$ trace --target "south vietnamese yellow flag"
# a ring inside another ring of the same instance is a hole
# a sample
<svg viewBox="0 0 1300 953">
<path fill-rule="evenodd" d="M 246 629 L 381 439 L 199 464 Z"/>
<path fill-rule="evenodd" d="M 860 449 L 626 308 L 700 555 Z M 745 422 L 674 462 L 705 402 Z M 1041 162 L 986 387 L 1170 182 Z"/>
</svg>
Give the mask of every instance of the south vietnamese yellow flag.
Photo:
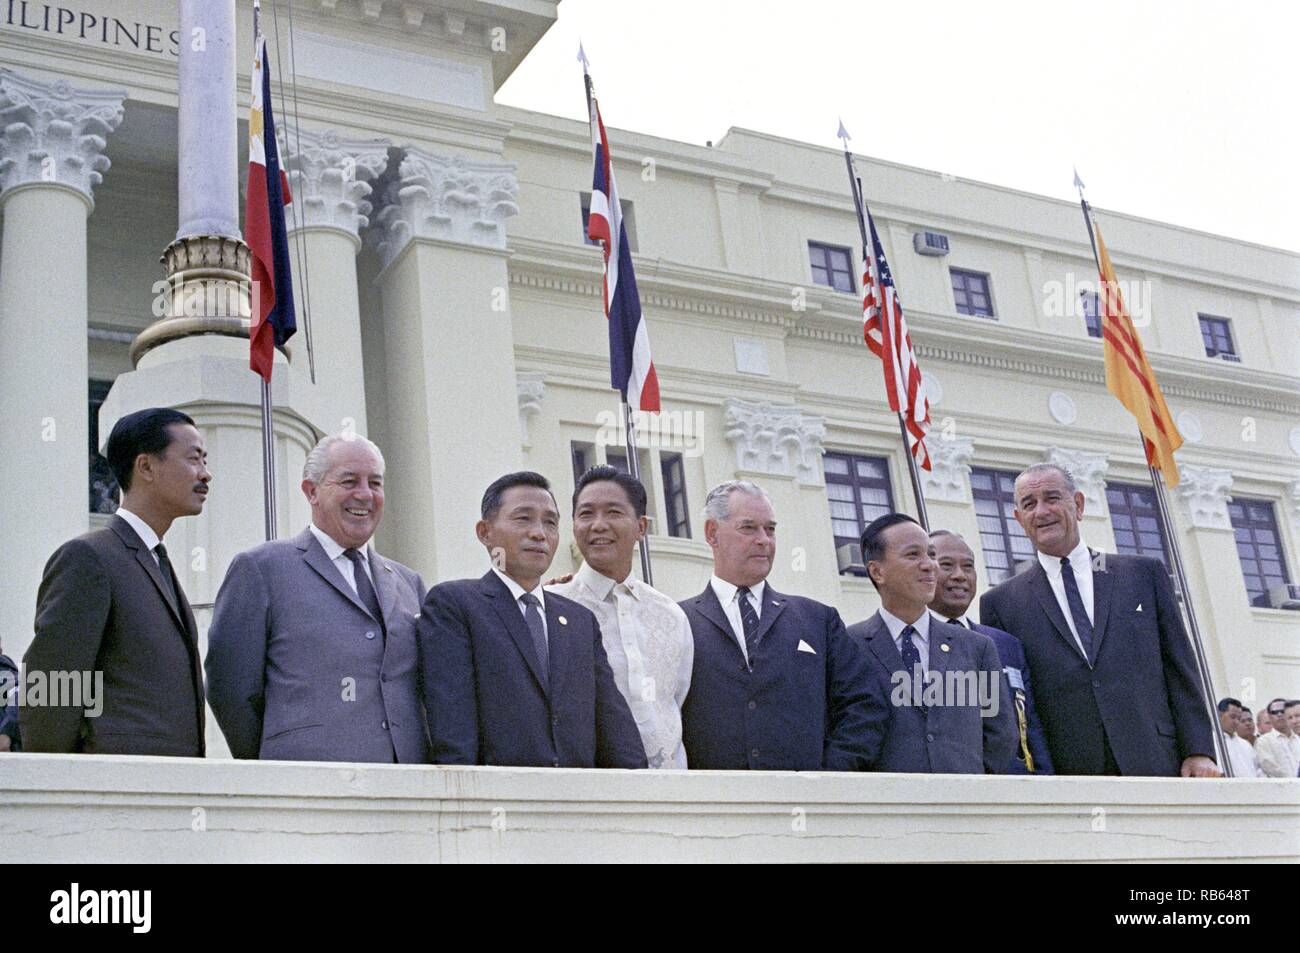
<svg viewBox="0 0 1300 953">
<path fill-rule="evenodd" d="M 1160 470 L 1166 486 L 1172 489 L 1178 485 L 1180 478 L 1173 452 L 1184 443 L 1169 411 L 1132 321 L 1124 305 L 1116 276 L 1100 231 L 1094 224 L 1101 271 L 1101 289 L 1099 297 L 1107 388 L 1136 419 L 1145 443 L 1148 463 Z"/>
</svg>

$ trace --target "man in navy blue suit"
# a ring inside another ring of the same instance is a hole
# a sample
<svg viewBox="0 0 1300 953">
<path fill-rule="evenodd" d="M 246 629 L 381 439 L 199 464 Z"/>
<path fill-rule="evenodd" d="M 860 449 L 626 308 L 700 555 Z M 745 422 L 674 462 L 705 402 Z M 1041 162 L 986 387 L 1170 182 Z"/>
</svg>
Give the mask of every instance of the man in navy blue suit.
<svg viewBox="0 0 1300 953">
<path fill-rule="evenodd" d="M 526 470 L 498 478 L 484 493 L 476 534 L 492 559 L 492 567 L 482 578 L 443 582 L 428 591 L 419 623 L 422 684 L 435 763 L 520 766 L 645 768 L 647 763 L 638 728 L 610 670 L 596 617 L 579 603 L 542 589 L 542 580 L 558 546 L 559 511 L 546 478 Z"/>
<path fill-rule="evenodd" d="M 683 738 L 691 769 L 867 770 L 879 753 L 888 712 L 886 695 L 869 676 L 863 651 L 848 635 L 836 610 L 810 599 L 778 593 L 765 581 L 774 563 L 776 519 L 770 502 L 761 487 L 746 481 L 727 481 L 709 492 L 705 506 L 705 538 L 713 550 L 714 573 L 701 595 L 680 603 L 691 624 L 695 647 L 691 687 L 682 710 Z"/>
<path fill-rule="evenodd" d="M 976 623 L 969 619 L 966 612 L 976 596 L 977 574 L 973 552 L 960 535 L 941 529 L 930 533 L 938 567 L 935 594 L 929 608 L 939 620 L 988 635 L 994 642 L 1012 693 L 1020 742 L 1006 772 L 1013 774 L 1053 774 L 1050 755 L 1034 703 L 1031 675 L 1020 641 L 1002 630 Z"/>
<path fill-rule="evenodd" d="M 1011 694 L 994 643 L 988 636 L 935 619 L 927 608 L 937 586 L 934 547 L 925 530 L 907 514 L 889 513 L 874 520 L 862 534 L 862 556 L 871 579 L 880 594 L 881 608 L 873 617 L 849 627 L 849 634 L 863 643 L 875 678 L 890 687 L 891 709 L 883 749 L 876 771 L 966 774 L 1005 773 L 1015 750 L 1016 733 Z"/>
<path fill-rule="evenodd" d="M 1211 723 L 1200 689 L 1195 658 L 1166 568 L 1152 557 L 1096 553 L 1086 548 L 1079 530 L 1085 499 L 1068 472 L 1052 464 L 1035 464 L 1020 474 L 1015 483 L 1015 516 L 1037 551 L 1032 568 L 999 584 L 981 597 L 980 619 L 1019 638 L 1038 686 L 1038 708 L 1056 772 L 1063 775 L 1100 775 L 1218 777 Z"/>
</svg>

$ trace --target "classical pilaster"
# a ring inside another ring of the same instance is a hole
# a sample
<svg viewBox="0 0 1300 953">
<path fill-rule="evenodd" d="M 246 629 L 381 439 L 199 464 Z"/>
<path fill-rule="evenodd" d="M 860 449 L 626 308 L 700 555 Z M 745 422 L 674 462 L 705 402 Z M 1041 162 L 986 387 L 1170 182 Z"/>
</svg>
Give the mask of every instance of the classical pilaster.
<svg viewBox="0 0 1300 953">
<path fill-rule="evenodd" d="M 93 191 L 111 164 L 104 147 L 123 117 L 124 91 L 76 88 L 62 80 L 47 83 L 7 70 L 0 71 L 0 206 L 3 210 L 3 234 L 0 243 L 0 404 L 6 419 L 0 430 L 0 463 L 11 487 L 23 488 L 6 494 L 0 517 L 6 529 L 0 547 L 7 582 L 0 589 L 0 617 L 6 653 L 20 660 L 31 639 L 37 588 L 45 561 L 59 544 L 88 530 L 88 457 L 87 218 L 93 208 Z"/>
<path fill-rule="evenodd" d="M 381 228 L 379 250 L 384 267 L 378 279 L 382 294 L 389 412 L 387 423 L 388 503 L 404 517 L 388 529 L 394 556 L 419 570 L 429 579 L 481 574 L 487 558 L 470 529 L 477 514 L 464 510 L 463 501 L 478 499 L 491 480 L 521 466 L 520 417 L 512 319 L 509 305 L 505 221 L 518 212 L 514 165 L 434 154 L 408 146 L 376 220 Z"/>
<path fill-rule="evenodd" d="M 517 379 L 517 390 L 521 444 L 525 451 L 529 450 L 532 444 L 529 431 L 529 420 L 540 413 L 545 393 L 545 374 L 541 372 L 520 372 Z"/>
<path fill-rule="evenodd" d="M 294 202 L 286 211 L 291 243 L 301 242 L 302 256 L 294 254 L 291 261 L 298 298 L 312 322 L 318 405 L 323 426 L 328 432 L 349 431 L 368 435 L 363 367 L 361 357 L 361 321 L 355 256 L 361 247 L 360 230 L 370 223 L 372 186 L 368 184 L 382 174 L 388 163 L 388 141 L 347 139 L 334 130 L 314 133 L 305 131 L 286 137 L 281 148 Z"/>
</svg>

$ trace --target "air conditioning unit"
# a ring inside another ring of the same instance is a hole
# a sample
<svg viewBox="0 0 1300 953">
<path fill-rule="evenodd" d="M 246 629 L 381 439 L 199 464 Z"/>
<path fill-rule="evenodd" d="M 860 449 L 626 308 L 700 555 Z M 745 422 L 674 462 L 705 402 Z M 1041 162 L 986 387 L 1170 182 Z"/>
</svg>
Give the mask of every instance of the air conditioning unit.
<svg viewBox="0 0 1300 953">
<path fill-rule="evenodd" d="M 857 543 L 849 543 L 837 547 L 837 561 L 840 574 L 847 573 L 860 576 L 867 576 L 867 570 L 862 557 L 861 546 Z"/>
<path fill-rule="evenodd" d="M 1292 584 L 1287 584 L 1274 587 L 1268 591 L 1268 602 L 1270 607 L 1274 608 L 1300 611 L 1300 585 Z"/>
<path fill-rule="evenodd" d="M 923 231 L 914 234 L 913 239 L 914 249 L 919 255 L 940 257 L 949 254 L 950 246 L 948 237 L 940 232 Z"/>
</svg>

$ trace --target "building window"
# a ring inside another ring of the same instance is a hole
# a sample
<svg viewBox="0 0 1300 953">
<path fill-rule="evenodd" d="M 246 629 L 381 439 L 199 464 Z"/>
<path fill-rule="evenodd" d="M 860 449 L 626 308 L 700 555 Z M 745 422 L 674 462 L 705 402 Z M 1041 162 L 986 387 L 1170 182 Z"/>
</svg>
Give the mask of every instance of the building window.
<svg viewBox="0 0 1300 953">
<path fill-rule="evenodd" d="M 825 453 L 824 458 L 824 469 L 835 547 L 860 544 L 861 534 L 869 523 L 878 517 L 894 510 L 887 460 L 883 458 L 862 456 L 840 453 Z M 860 570 L 844 569 L 843 574 L 866 575 Z"/>
<path fill-rule="evenodd" d="M 1147 556 L 1159 559 L 1168 571 L 1170 566 L 1164 530 L 1160 520 L 1154 490 L 1146 486 L 1108 482 L 1106 492 L 1112 527 L 1114 532 L 1117 552 L 1121 554 Z"/>
<path fill-rule="evenodd" d="M 112 514 L 116 511 L 120 494 L 118 486 L 106 459 L 99 452 L 99 412 L 112 385 L 111 381 L 89 380 L 89 508 L 91 513 Z"/>
<path fill-rule="evenodd" d="M 630 250 L 634 252 L 638 251 L 635 224 L 635 216 L 633 203 L 626 199 L 620 199 L 624 229 L 626 233 Z M 581 192 L 580 196 L 581 218 L 581 234 L 585 244 L 599 246 L 600 242 L 588 238 L 588 227 L 590 212 L 591 192 Z"/>
<path fill-rule="evenodd" d="M 989 286 L 989 275 L 981 273 L 952 268 L 950 272 L 955 304 L 957 313 L 990 318 L 994 317 Z"/>
<path fill-rule="evenodd" d="M 1014 517 L 1015 504 L 1014 487 L 1016 474 L 1012 472 L 972 468 L 970 479 L 989 585 L 995 585 L 1015 575 L 1018 564 L 1035 557 L 1032 544 Z"/>
<path fill-rule="evenodd" d="M 1290 583 L 1280 544 L 1279 534 L 1272 502 L 1265 500 L 1255 500 L 1237 496 L 1227 506 L 1251 606 L 1269 607 L 1269 589 Z"/>
<path fill-rule="evenodd" d="M 1231 333 L 1230 323 L 1227 319 L 1205 315 L 1198 315 L 1202 339 L 1207 356 L 1240 363 L 1240 358 L 1235 349 Z"/>
<path fill-rule="evenodd" d="M 665 524 L 669 537 L 690 538 L 689 510 L 685 482 L 685 470 L 682 454 L 673 452 L 660 452 L 660 463 L 666 510 Z"/>
<path fill-rule="evenodd" d="M 851 293 L 855 291 L 855 284 L 852 272 L 852 261 L 850 249 L 809 241 L 809 251 L 812 277 L 815 284 L 826 286 L 838 291 Z"/>
<path fill-rule="evenodd" d="M 571 457 L 575 489 L 580 478 L 586 471 L 595 465 L 595 448 L 593 444 L 575 441 L 571 443 Z"/>
<path fill-rule="evenodd" d="M 1080 291 L 1081 304 L 1088 336 L 1094 338 L 1102 338 L 1102 323 L 1099 296 L 1096 292 Z"/>
</svg>

